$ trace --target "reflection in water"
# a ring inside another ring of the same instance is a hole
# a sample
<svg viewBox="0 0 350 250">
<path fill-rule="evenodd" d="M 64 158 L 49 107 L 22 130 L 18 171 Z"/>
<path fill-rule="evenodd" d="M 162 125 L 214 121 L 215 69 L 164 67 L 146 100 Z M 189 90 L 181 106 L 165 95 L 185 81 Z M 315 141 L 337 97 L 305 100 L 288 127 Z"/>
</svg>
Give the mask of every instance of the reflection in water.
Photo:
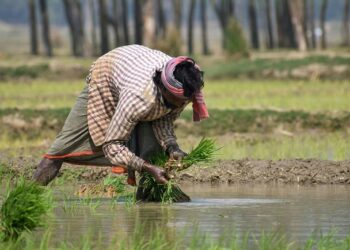
<svg viewBox="0 0 350 250">
<path fill-rule="evenodd" d="M 208 185 L 183 186 L 183 188 L 194 200 L 189 203 L 181 203 L 166 205 L 151 203 L 138 204 L 129 208 L 122 202 L 114 206 L 109 199 L 100 200 L 101 204 L 94 213 L 86 206 L 80 206 L 73 212 L 63 212 L 62 208 L 57 208 L 55 217 L 52 223 L 57 240 L 79 238 L 84 234 L 89 233 L 97 237 L 99 231 L 103 240 L 110 240 L 116 237 L 124 238 L 143 226 L 144 234 L 148 234 L 152 228 L 159 227 L 170 241 L 174 240 L 179 236 L 179 232 L 187 231 L 185 236 L 190 237 L 195 229 L 201 232 L 217 237 L 230 230 L 235 230 L 239 235 L 248 232 L 256 235 L 263 231 L 273 232 L 277 231 L 282 233 L 292 240 L 304 241 L 316 230 L 326 233 L 336 227 L 335 237 L 343 237 L 350 233 L 350 186 L 311 186 L 307 187 L 293 185 L 289 186 L 267 185 L 233 185 L 208 186 Z"/>
</svg>

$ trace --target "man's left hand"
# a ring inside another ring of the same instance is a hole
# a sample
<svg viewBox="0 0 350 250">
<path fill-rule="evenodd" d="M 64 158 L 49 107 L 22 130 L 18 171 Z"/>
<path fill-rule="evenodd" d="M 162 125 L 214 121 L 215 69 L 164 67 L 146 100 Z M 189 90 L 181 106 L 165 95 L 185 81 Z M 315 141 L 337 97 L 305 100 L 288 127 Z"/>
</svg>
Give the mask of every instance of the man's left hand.
<svg viewBox="0 0 350 250">
<path fill-rule="evenodd" d="M 177 145 L 171 145 L 173 146 L 169 146 L 169 149 L 168 147 L 167 151 L 169 155 L 170 159 L 178 161 L 181 161 L 186 155 L 187 157 L 187 153 L 186 153 L 180 149 Z"/>
</svg>

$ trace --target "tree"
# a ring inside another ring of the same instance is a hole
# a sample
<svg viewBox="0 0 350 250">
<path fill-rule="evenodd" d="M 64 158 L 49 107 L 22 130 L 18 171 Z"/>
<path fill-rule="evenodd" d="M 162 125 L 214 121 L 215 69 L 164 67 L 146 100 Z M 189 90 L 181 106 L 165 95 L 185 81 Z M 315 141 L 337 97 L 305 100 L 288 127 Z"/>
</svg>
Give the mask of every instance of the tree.
<svg viewBox="0 0 350 250">
<path fill-rule="evenodd" d="M 270 0 L 265 0 L 265 10 L 267 26 L 268 34 L 268 48 L 273 49 L 274 47 L 273 29 L 272 26 L 271 9 L 271 4 Z"/>
<path fill-rule="evenodd" d="M 122 22 L 123 30 L 124 44 L 129 44 L 129 35 L 128 18 L 128 7 L 127 2 L 126 0 L 122 0 Z"/>
<path fill-rule="evenodd" d="M 112 25 L 114 31 L 115 39 L 115 47 L 117 47 L 121 45 L 122 44 L 120 30 L 119 19 L 120 21 L 119 14 L 121 12 L 119 12 L 121 5 L 120 7 L 121 2 L 118 0 L 112 0 L 112 15 L 108 16 L 109 23 Z"/>
<path fill-rule="evenodd" d="M 257 17 L 256 4 L 255 0 L 249 0 L 248 5 L 248 14 L 249 18 L 250 30 L 251 41 L 253 48 L 258 49 L 259 47 L 259 34 L 258 30 Z"/>
<path fill-rule="evenodd" d="M 208 55 L 209 53 L 208 43 L 207 30 L 207 1 L 205 0 L 200 0 L 200 11 L 201 23 L 202 47 L 202 52 L 204 55 Z"/>
<path fill-rule="evenodd" d="M 235 19 L 235 4 L 233 0 L 211 0 L 214 10 L 219 20 L 219 23 L 222 30 L 223 36 L 222 47 L 225 48 L 225 42 L 227 39 L 225 38 L 226 34 L 227 27 L 229 22 L 231 22 L 231 19 Z"/>
<path fill-rule="evenodd" d="M 109 45 L 108 26 L 108 16 L 106 8 L 106 1 L 104 0 L 99 0 L 99 8 L 100 26 L 100 37 L 101 41 L 100 42 L 101 50 L 101 54 L 105 54 L 106 53 L 109 51 Z"/>
<path fill-rule="evenodd" d="M 180 32 L 181 27 L 182 15 L 182 0 L 172 0 L 174 13 L 174 20 L 175 26 Z"/>
<path fill-rule="evenodd" d="M 89 15 L 87 16 L 91 17 L 91 31 L 90 29 L 91 34 L 92 50 L 92 55 L 97 55 L 97 46 L 96 29 L 96 9 L 95 0 L 89 0 L 89 5 L 88 3 L 89 11 Z"/>
<path fill-rule="evenodd" d="M 29 17 L 30 31 L 30 38 L 31 50 L 31 54 L 36 55 L 38 54 L 38 48 L 37 29 L 36 11 L 36 7 L 35 0 L 28 0 Z"/>
<path fill-rule="evenodd" d="M 326 23 L 326 15 L 328 4 L 328 0 L 323 0 L 321 5 L 320 18 L 320 25 L 322 33 L 321 38 L 321 48 L 324 49 L 327 47 L 326 34 L 325 21 Z"/>
<path fill-rule="evenodd" d="M 293 25 L 291 20 L 291 16 L 290 9 L 288 4 L 288 0 L 279 0 L 277 1 L 276 2 L 276 15 L 277 23 L 278 47 L 283 48 L 296 48 L 295 34 L 293 29 Z"/>
<path fill-rule="evenodd" d="M 147 45 L 148 46 L 152 46 L 155 44 L 156 40 L 156 30 L 155 11 L 153 3 L 153 0 L 144 0 L 143 3 L 142 10 L 143 10 L 141 15 L 143 20 L 143 44 Z"/>
<path fill-rule="evenodd" d="M 53 56 L 51 41 L 50 36 L 49 13 L 48 15 L 47 3 L 46 0 L 39 0 L 39 4 L 42 22 L 42 31 L 43 41 L 45 49 L 45 54 L 50 57 Z"/>
<path fill-rule="evenodd" d="M 315 26 L 315 15 L 314 4 L 314 0 L 310 0 L 310 6 L 309 10 L 310 10 L 309 18 L 311 34 L 311 46 L 312 48 L 316 48 L 316 43 Z"/>
<path fill-rule="evenodd" d="M 82 12 L 82 8 L 80 0 L 63 0 L 66 17 L 69 26 L 71 39 L 72 53 L 75 56 L 83 56 L 84 48 L 83 50 L 84 40 L 83 19 Z"/>
<path fill-rule="evenodd" d="M 350 0 L 344 0 L 344 4 L 343 21 L 343 44 L 346 46 L 350 46 Z"/>
<path fill-rule="evenodd" d="M 288 1 L 291 12 L 292 21 L 294 29 L 296 35 L 297 45 L 299 51 L 307 51 L 306 35 L 305 35 L 303 26 L 304 22 L 303 17 L 304 19 L 304 4 L 303 0 L 290 0 Z"/>
<path fill-rule="evenodd" d="M 163 0 L 157 0 L 157 6 L 156 19 L 156 36 L 164 39 L 166 36 L 167 26 L 166 21 L 166 17 L 164 13 L 164 11 Z"/>
<path fill-rule="evenodd" d="M 196 2 L 196 0 L 191 0 L 190 3 L 188 15 L 188 50 L 188 54 L 193 54 L 193 26 L 194 14 Z"/>
<path fill-rule="evenodd" d="M 143 42 L 143 32 L 142 13 L 142 5 L 141 1 L 143 0 L 134 0 L 134 18 L 135 36 L 135 43 L 138 44 L 142 44 Z"/>
</svg>

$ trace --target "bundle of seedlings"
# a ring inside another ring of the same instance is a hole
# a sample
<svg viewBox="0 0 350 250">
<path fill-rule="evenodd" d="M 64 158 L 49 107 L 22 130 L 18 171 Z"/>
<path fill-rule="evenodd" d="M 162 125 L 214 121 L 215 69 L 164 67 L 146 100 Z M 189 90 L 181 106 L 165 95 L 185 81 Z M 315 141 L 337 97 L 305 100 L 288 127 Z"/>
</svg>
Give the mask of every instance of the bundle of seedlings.
<svg viewBox="0 0 350 250">
<path fill-rule="evenodd" d="M 47 189 L 32 182 L 25 181 L 24 179 L 20 179 L 15 185 L 12 191 L 8 184 L 8 190 L 9 190 L 1 207 L 0 214 L 0 233 L 3 241 L 16 240 L 24 230 L 25 231 L 29 232 L 36 228 L 44 225 L 45 218 L 53 206 L 52 195 Z"/>
<path fill-rule="evenodd" d="M 144 201 L 169 203 L 174 202 L 190 202 L 190 197 L 184 193 L 176 183 L 176 177 L 177 173 L 186 169 L 195 164 L 208 163 L 213 159 L 214 154 L 217 149 L 213 140 L 209 139 L 203 138 L 195 148 L 186 156 L 180 161 L 171 160 L 165 153 L 163 153 L 155 157 L 151 162 L 153 164 L 164 168 L 171 179 L 167 184 L 158 184 L 150 174 L 144 173 L 140 180 L 135 199 Z"/>
</svg>

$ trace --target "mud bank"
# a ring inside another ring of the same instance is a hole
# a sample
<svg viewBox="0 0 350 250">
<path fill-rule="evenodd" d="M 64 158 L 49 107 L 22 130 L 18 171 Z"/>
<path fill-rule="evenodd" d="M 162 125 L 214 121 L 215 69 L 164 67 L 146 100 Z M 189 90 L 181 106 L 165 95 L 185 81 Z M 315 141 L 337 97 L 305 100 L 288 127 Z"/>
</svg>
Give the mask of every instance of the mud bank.
<svg viewBox="0 0 350 250">
<path fill-rule="evenodd" d="M 279 183 L 320 184 L 350 184 L 350 161 L 329 161 L 313 159 L 302 159 L 280 160 L 276 161 L 268 160 L 254 160 L 245 159 L 241 160 L 216 161 L 212 166 L 206 167 L 202 167 L 196 166 L 178 176 L 181 182 L 193 182 L 228 183 Z"/>
<path fill-rule="evenodd" d="M 342 161 L 329 161 L 313 159 L 296 159 L 272 161 L 273 160 L 261 160 L 244 159 L 240 160 L 219 160 L 207 166 L 194 166 L 189 169 L 178 174 L 177 178 L 180 183 L 277 183 L 284 183 L 289 184 L 293 183 L 304 184 L 350 184 L 350 160 Z M 91 182 L 98 181 L 111 174 L 110 167 L 86 167 L 64 164 L 59 175 L 59 179 L 64 182 L 70 182 L 74 181 L 85 182 Z M 31 178 L 34 169 L 39 160 L 34 157 L 23 157 L 15 159 L 8 157 L 1 157 L 0 168 L 0 175 L 5 176 L 18 176 L 23 175 L 28 178 Z"/>
</svg>

